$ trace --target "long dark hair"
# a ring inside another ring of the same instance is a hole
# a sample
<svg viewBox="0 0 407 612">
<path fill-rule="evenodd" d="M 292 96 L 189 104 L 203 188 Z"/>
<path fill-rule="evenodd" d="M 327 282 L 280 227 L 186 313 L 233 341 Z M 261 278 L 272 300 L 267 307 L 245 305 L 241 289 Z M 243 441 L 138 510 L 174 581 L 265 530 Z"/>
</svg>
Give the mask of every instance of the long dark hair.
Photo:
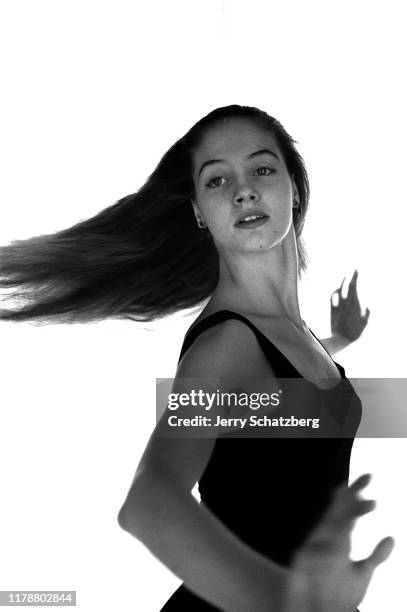
<svg viewBox="0 0 407 612">
<path fill-rule="evenodd" d="M 2 299 L 13 301 L 19 307 L 0 309 L 0 319 L 11 321 L 35 321 L 39 323 L 88 323 L 110 318 L 128 318 L 138 321 L 150 321 L 200 304 L 212 294 L 218 281 L 218 253 L 209 232 L 203 232 L 198 229 L 191 202 L 195 195 L 192 174 L 192 155 L 207 129 L 227 118 L 248 118 L 273 134 L 283 156 L 289 174 L 293 176 L 300 196 L 300 208 L 292 210 L 299 260 L 299 275 L 306 267 L 306 255 L 301 236 L 309 198 L 309 185 L 305 166 L 293 139 L 276 119 L 254 107 L 232 105 L 216 109 L 201 119 L 167 151 L 145 183 L 136 193 L 123 197 L 94 216 L 56 233 L 37 236 L 24 240 L 14 240 L 8 245 L 0 247 L 0 288 L 11 289 Z"/>
</svg>

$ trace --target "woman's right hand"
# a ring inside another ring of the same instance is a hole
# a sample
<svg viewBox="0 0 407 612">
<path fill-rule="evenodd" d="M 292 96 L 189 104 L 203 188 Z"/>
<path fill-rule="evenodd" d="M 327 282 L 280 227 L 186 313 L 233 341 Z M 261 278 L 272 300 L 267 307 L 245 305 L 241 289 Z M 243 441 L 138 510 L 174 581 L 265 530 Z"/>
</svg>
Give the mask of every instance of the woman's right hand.
<svg viewBox="0 0 407 612">
<path fill-rule="evenodd" d="M 285 612 L 354 612 L 364 597 L 376 567 L 388 558 L 395 543 L 393 538 L 387 537 L 381 540 L 369 556 L 359 561 L 354 561 L 349 558 L 351 547 L 351 533 L 357 518 L 374 509 L 375 502 L 359 498 L 360 491 L 370 482 L 370 475 L 364 474 L 350 486 L 344 485 L 336 489 L 331 502 L 321 520 L 294 557 L 287 577 L 286 603 Z"/>
</svg>

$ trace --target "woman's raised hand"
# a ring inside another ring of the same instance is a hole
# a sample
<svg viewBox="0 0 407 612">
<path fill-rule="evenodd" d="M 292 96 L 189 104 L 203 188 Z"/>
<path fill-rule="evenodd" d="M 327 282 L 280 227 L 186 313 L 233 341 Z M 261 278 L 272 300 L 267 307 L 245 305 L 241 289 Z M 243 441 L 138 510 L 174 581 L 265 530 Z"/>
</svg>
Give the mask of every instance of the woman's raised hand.
<svg viewBox="0 0 407 612">
<path fill-rule="evenodd" d="M 339 288 L 334 291 L 331 296 L 331 332 L 333 336 L 337 335 L 341 336 L 350 342 L 352 342 L 359 338 L 367 324 L 369 318 L 370 312 L 368 308 L 364 309 L 366 313 L 362 314 L 361 308 L 357 292 L 357 279 L 358 273 L 356 269 L 349 284 L 347 296 L 342 296 L 342 290 L 345 278 L 343 280 Z M 334 304 L 334 295 L 338 295 L 338 304 Z"/>
<path fill-rule="evenodd" d="M 370 475 L 364 474 L 353 482 L 351 486 L 344 485 L 336 489 L 331 502 L 321 520 L 294 557 L 290 569 L 287 587 L 287 595 L 285 612 L 354 612 L 364 597 L 375 569 L 389 557 L 394 545 L 394 539 L 388 536 L 380 541 L 369 556 L 362 560 L 354 561 L 349 558 L 351 546 L 351 534 L 355 521 L 364 514 L 374 509 L 375 501 L 359 498 L 360 491 L 370 482 Z"/>
</svg>

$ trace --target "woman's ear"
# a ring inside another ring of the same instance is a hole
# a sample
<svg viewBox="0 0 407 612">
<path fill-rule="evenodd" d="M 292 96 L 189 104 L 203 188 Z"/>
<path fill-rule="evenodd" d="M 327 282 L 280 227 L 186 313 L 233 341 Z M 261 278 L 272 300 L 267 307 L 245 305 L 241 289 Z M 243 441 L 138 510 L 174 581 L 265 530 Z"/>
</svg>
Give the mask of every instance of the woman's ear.
<svg viewBox="0 0 407 612">
<path fill-rule="evenodd" d="M 206 223 L 201 214 L 199 210 L 195 200 L 191 197 L 190 201 L 192 205 L 194 213 L 198 228 L 201 230 L 205 230 L 207 227 Z"/>
<path fill-rule="evenodd" d="M 191 198 L 190 201 L 193 208 L 194 214 L 197 221 L 200 216 L 199 210 L 197 206 L 196 202 L 194 198 Z"/>
<path fill-rule="evenodd" d="M 299 205 L 301 200 L 300 201 L 300 197 L 298 189 L 295 182 L 294 177 L 295 176 L 291 175 L 292 188 L 293 194 L 293 204 L 294 208 L 298 208 Z"/>
</svg>

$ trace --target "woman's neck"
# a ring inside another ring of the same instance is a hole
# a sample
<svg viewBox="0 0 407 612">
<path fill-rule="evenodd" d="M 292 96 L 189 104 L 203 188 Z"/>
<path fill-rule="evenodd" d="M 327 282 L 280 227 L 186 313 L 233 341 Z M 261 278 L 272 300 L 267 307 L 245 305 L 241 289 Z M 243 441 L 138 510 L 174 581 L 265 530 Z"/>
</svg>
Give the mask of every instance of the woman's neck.
<svg viewBox="0 0 407 612">
<path fill-rule="evenodd" d="M 219 264 L 219 278 L 217 286 L 209 303 L 210 309 L 234 309 L 253 316 L 290 320 L 296 327 L 304 329 L 304 322 L 301 316 L 298 297 L 298 261 L 295 238 L 292 227 L 286 237 L 278 244 L 266 251 L 253 253 L 221 253 Z"/>
</svg>

